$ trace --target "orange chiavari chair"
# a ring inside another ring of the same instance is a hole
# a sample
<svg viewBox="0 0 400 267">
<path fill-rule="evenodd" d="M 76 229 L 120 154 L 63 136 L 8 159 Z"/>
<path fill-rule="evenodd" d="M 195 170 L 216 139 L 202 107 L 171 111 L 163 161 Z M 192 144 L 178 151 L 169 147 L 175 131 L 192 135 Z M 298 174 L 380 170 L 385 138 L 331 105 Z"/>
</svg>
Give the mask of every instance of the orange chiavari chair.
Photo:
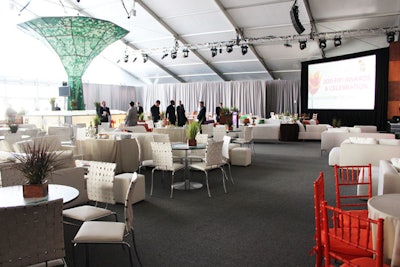
<svg viewBox="0 0 400 267">
<path fill-rule="evenodd" d="M 324 247 L 325 266 L 337 266 L 336 261 L 339 261 L 343 263 L 340 267 L 379 267 L 388 266 L 383 264 L 383 219 L 374 220 L 369 218 L 365 218 L 358 216 L 353 213 L 330 206 L 324 201 L 321 206 L 322 212 L 322 220 L 323 228 L 322 232 L 326 241 Z M 349 260 L 332 248 L 333 242 L 339 242 L 355 249 L 364 251 L 365 253 L 373 255 L 368 257 L 358 257 Z M 346 228 L 343 224 L 344 220 L 352 223 Z M 372 227 L 375 227 L 377 235 L 373 237 Z M 365 225 L 365 228 L 361 228 L 360 225 Z M 330 264 L 333 259 L 335 264 Z"/>
</svg>

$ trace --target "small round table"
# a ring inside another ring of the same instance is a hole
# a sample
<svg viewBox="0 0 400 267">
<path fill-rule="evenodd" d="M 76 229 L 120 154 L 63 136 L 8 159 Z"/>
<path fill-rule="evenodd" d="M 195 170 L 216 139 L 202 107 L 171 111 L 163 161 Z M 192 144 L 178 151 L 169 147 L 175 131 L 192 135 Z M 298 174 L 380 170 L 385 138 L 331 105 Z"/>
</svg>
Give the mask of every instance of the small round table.
<svg viewBox="0 0 400 267">
<path fill-rule="evenodd" d="M 57 199 L 62 198 L 64 204 L 69 202 L 73 200 L 79 196 L 79 190 L 73 187 L 64 185 L 52 184 L 48 184 L 48 196 L 41 198 L 23 198 L 23 186 L 21 185 L 2 187 L 0 189 L 0 208 L 9 207 L 19 206 L 23 206 L 33 204 L 44 201 L 49 201 Z"/>
<path fill-rule="evenodd" d="M 185 181 L 183 182 L 174 183 L 173 186 L 176 189 L 181 190 L 185 190 L 198 189 L 202 187 L 201 183 L 194 182 L 190 182 L 188 176 L 188 157 L 187 159 L 188 154 L 188 150 L 204 149 L 206 148 L 206 144 L 198 144 L 195 146 L 189 146 L 185 143 L 174 143 L 176 144 L 172 144 L 172 150 L 184 150 L 185 152 Z"/>
</svg>

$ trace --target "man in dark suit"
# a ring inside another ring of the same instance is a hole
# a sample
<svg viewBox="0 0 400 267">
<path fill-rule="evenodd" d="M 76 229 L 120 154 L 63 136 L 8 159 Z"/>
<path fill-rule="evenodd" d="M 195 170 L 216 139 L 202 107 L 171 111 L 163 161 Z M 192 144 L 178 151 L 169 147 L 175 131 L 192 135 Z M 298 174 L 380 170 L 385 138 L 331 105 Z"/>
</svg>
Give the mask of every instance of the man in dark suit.
<svg viewBox="0 0 400 267">
<path fill-rule="evenodd" d="M 206 121 L 206 106 L 205 108 L 204 103 L 205 102 L 201 101 L 199 103 L 199 111 L 197 117 L 197 121 L 198 119 L 199 123 L 204 124 Z"/>
<path fill-rule="evenodd" d="M 151 113 L 152 119 L 154 123 L 158 122 L 160 118 L 160 113 L 159 108 L 160 104 L 160 100 L 157 100 L 153 106 L 151 108 Z"/>
<path fill-rule="evenodd" d="M 216 121 L 219 122 L 221 109 L 223 104 L 222 103 L 221 101 L 219 104 L 220 105 L 216 107 Z"/>
<path fill-rule="evenodd" d="M 175 101 L 173 100 L 171 100 L 169 105 L 166 110 L 166 117 L 169 121 L 170 123 L 170 125 L 175 125 L 176 121 L 175 106 Z"/>
<path fill-rule="evenodd" d="M 136 107 L 138 115 L 142 114 L 144 110 L 143 109 L 143 108 L 140 104 L 140 102 L 137 102 L 137 109 Z"/>
<path fill-rule="evenodd" d="M 109 122 L 110 111 L 109 107 L 106 106 L 106 103 L 103 99 L 102 104 L 99 109 L 99 115 L 101 122 Z"/>
</svg>

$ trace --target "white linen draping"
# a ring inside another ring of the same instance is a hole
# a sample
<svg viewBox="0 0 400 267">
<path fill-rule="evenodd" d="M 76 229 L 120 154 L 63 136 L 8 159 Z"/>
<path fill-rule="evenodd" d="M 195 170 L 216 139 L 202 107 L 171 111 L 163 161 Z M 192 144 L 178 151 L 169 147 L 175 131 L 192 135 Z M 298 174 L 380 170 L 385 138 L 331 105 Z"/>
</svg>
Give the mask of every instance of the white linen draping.
<svg viewBox="0 0 400 267">
<path fill-rule="evenodd" d="M 237 107 L 243 115 L 250 113 L 264 117 L 269 117 L 270 112 L 282 113 L 288 111 L 291 113 L 299 113 L 301 106 L 300 81 L 290 81 L 276 80 L 272 81 L 254 80 L 247 81 L 217 82 L 204 82 L 146 85 L 148 86 L 142 87 L 90 84 L 84 84 L 83 89 L 86 109 L 94 109 L 94 102 L 105 100 L 111 109 L 123 110 L 127 110 L 129 101 L 141 102 L 145 112 L 149 112 L 152 105 L 159 99 L 161 103 L 160 110 L 164 113 L 171 100 L 175 100 L 177 105 L 181 99 L 185 107 L 186 112 L 197 111 L 199 101 L 204 101 L 208 114 L 214 114 L 217 107 L 221 101 L 225 107 Z"/>
</svg>

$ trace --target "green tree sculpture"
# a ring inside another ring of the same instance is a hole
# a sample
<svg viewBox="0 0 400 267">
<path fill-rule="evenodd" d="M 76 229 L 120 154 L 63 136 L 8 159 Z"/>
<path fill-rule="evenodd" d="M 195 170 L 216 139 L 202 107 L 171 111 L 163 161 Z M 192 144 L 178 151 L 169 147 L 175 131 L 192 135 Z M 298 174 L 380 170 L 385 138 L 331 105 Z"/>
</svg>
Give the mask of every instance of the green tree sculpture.
<svg viewBox="0 0 400 267">
<path fill-rule="evenodd" d="M 50 45 L 59 56 L 63 64 L 68 76 L 68 83 L 70 87 L 70 95 L 68 98 L 68 109 L 71 110 L 71 101 L 76 104 L 76 109 L 80 110 L 84 110 L 84 104 L 82 82 L 82 76 L 93 59 L 100 53 L 110 44 L 124 37 L 129 32 L 111 22 L 90 17 L 70 16 L 65 17 L 44 17 L 31 20 L 17 25 L 20 29 L 32 35 L 46 44 Z"/>
</svg>

